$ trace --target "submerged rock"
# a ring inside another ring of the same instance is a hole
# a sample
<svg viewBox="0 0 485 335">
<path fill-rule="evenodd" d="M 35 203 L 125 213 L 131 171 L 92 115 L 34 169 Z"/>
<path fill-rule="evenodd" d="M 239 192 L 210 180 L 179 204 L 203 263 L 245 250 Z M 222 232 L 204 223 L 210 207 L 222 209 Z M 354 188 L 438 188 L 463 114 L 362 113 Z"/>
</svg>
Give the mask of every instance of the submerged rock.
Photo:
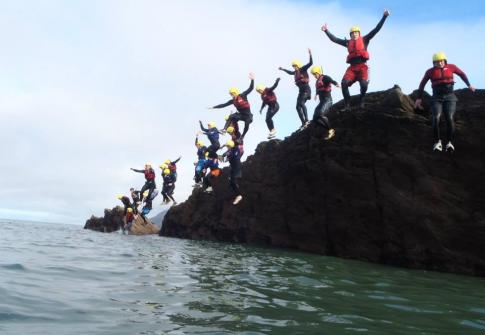
<svg viewBox="0 0 485 335">
<path fill-rule="evenodd" d="M 84 228 L 101 232 L 108 232 L 106 233 L 117 231 L 121 229 L 124 223 L 123 218 L 124 218 L 123 211 L 122 207 L 117 206 L 112 209 L 105 209 L 104 216 L 103 218 L 93 216 L 86 221 Z M 132 226 L 132 228 L 129 234 L 132 235 L 137 235 L 158 234 L 160 229 L 160 228 L 152 223 L 148 218 L 146 223 L 141 217 L 142 216 L 137 216 Z"/>
<path fill-rule="evenodd" d="M 331 141 L 323 141 L 324 133 L 321 128 L 313 125 L 301 132 L 294 133 L 283 141 L 274 140 L 261 143 L 243 165 L 242 193 L 244 197 L 240 204 L 233 206 L 227 167 L 214 185 L 214 196 L 195 190 L 186 202 L 171 208 L 164 219 L 160 235 L 184 238 L 247 243 L 296 249 L 321 254 L 414 268 L 478 275 L 485 275 L 485 131 L 485 91 L 458 91 L 456 149 L 454 154 L 432 152 L 433 139 L 429 111 L 414 111 L 412 99 L 396 86 L 390 90 L 368 94 L 366 111 L 338 113 L 341 103 L 334 106 L 330 117 L 337 134 Z"/>
</svg>

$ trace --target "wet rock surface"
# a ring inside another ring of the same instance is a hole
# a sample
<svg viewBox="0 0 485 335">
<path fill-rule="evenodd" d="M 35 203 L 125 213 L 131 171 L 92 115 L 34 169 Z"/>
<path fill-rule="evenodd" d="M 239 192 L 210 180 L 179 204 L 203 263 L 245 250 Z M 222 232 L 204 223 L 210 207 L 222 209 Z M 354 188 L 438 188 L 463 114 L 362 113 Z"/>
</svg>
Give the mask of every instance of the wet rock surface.
<svg viewBox="0 0 485 335">
<path fill-rule="evenodd" d="M 354 110 L 350 113 L 340 112 L 341 102 L 333 106 L 330 118 L 337 135 L 330 141 L 323 141 L 325 133 L 320 127 L 312 125 L 304 131 L 295 133 L 283 140 L 274 140 L 261 143 L 243 165 L 242 193 L 245 198 L 236 206 L 232 205 L 233 196 L 230 190 L 227 167 L 214 185 L 214 195 L 195 190 L 186 202 L 171 208 L 165 217 L 160 235 L 183 238 L 235 242 L 297 249 L 302 251 L 406 267 L 485 276 L 485 90 L 478 90 L 474 93 L 463 90 L 456 91 L 459 101 L 457 107 L 455 153 L 432 152 L 433 139 L 429 111 L 414 111 L 412 96 L 405 96 L 397 86 L 389 90 L 369 94 L 365 111 Z M 445 135 L 444 120 L 441 134 Z"/>
</svg>

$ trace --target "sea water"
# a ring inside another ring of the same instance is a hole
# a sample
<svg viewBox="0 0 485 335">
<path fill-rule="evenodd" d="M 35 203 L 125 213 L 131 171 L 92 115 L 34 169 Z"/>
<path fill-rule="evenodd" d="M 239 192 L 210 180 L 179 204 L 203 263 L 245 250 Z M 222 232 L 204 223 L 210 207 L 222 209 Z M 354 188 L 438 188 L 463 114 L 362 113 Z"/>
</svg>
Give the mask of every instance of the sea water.
<svg viewBox="0 0 485 335">
<path fill-rule="evenodd" d="M 83 230 L 81 226 L 43 223 L 11 222 L 4 220 L 0 222 L 0 334 L 56 334 L 288 334 L 485 334 L 485 280 L 480 278 L 402 269 L 284 250 L 260 248 L 243 245 L 184 240 L 154 236 L 135 237 L 116 233 L 106 234 Z"/>
</svg>

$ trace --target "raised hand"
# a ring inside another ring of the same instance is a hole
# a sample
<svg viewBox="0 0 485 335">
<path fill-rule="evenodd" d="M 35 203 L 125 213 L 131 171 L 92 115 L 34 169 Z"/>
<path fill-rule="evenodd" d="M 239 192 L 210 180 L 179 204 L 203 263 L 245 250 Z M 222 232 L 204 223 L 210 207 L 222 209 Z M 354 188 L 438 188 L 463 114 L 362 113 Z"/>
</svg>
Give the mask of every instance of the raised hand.
<svg viewBox="0 0 485 335">
<path fill-rule="evenodd" d="M 470 85 L 468 88 L 473 92 L 475 92 L 476 88 L 475 90 L 475 87 Z"/>
<path fill-rule="evenodd" d="M 309 55 L 312 55 L 311 49 L 309 47 L 308 50 Z"/>
<path fill-rule="evenodd" d="M 322 25 L 321 30 L 325 32 L 328 30 L 328 26 L 327 23 L 324 23 L 324 25 Z"/>
<path fill-rule="evenodd" d="M 389 12 L 386 8 L 384 11 L 384 16 L 386 17 L 390 15 L 390 10 Z"/>
<path fill-rule="evenodd" d="M 254 73 L 250 72 L 249 74 L 249 78 L 252 80 L 256 79 L 255 78 Z"/>
</svg>

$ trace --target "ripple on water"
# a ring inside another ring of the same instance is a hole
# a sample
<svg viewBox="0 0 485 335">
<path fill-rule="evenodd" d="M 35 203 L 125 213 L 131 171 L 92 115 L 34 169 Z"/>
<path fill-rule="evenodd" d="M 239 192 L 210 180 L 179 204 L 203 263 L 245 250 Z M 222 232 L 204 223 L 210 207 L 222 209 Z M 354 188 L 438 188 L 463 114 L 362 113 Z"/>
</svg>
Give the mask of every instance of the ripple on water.
<svg viewBox="0 0 485 335">
<path fill-rule="evenodd" d="M 25 271 L 27 270 L 26 267 L 21 264 L 17 263 L 11 263 L 13 264 L 8 264 L 0 265 L 1 268 L 9 270 L 18 271 Z"/>
</svg>

